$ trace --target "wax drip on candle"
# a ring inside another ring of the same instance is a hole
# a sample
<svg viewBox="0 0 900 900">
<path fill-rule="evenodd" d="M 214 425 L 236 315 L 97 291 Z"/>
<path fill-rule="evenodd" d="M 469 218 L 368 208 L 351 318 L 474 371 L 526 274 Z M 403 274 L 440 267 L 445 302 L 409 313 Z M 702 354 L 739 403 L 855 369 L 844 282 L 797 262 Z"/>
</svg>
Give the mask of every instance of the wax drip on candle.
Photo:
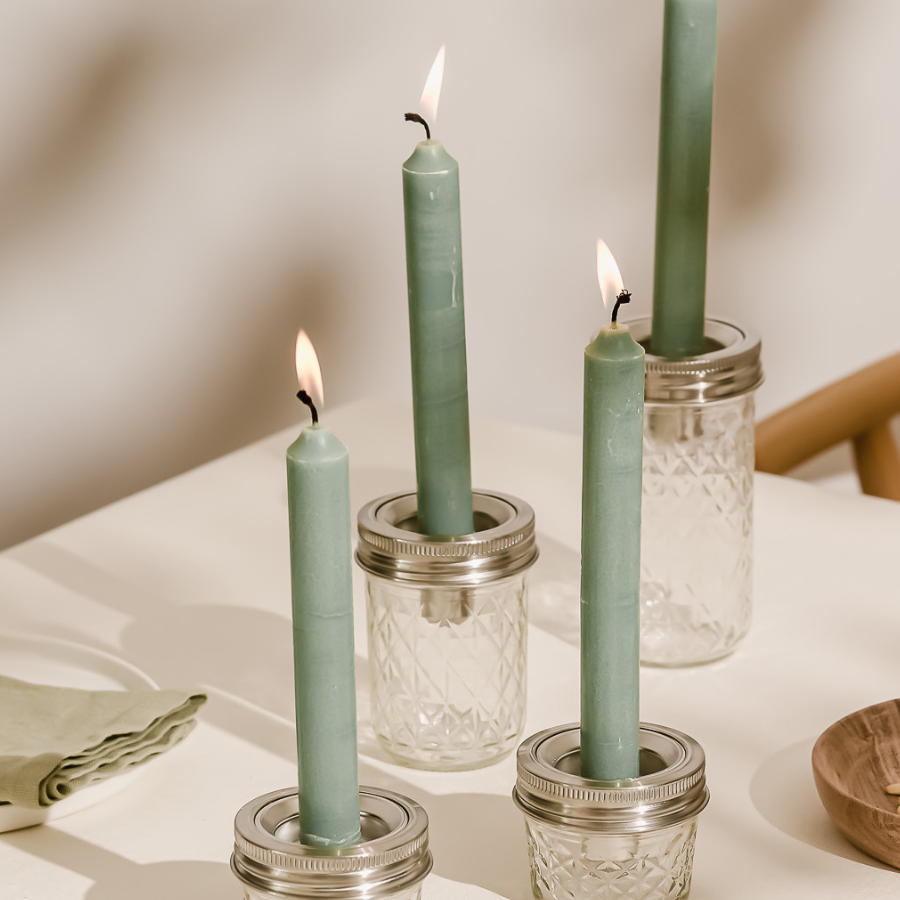
<svg viewBox="0 0 900 900">
<path fill-rule="evenodd" d="M 318 424 L 318 413 L 315 405 L 312 399 L 306 391 L 301 389 L 297 394 L 297 398 L 303 403 L 309 407 L 311 411 L 313 425 Z"/>
<path fill-rule="evenodd" d="M 407 113 L 403 116 L 405 121 L 412 121 L 423 125 L 426 132 L 426 140 L 430 140 L 431 136 L 430 127 L 423 117 L 416 113 Z"/>
<path fill-rule="evenodd" d="M 632 296 L 630 292 L 624 289 L 619 292 L 617 296 L 616 302 L 613 309 L 611 319 L 612 324 L 617 324 L 617 318 L 619 307 L 623 304 L 629 303 Z"/>
</svg>

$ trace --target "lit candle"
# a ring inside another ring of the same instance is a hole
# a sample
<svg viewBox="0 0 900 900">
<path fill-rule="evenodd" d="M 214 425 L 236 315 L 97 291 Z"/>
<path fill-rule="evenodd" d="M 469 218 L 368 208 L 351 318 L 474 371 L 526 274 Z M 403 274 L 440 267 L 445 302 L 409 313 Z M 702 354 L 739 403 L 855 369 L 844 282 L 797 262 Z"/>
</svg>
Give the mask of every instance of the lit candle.
<svg viewBox="0 0 900 900">
<path fill-rule="evenodd" d="M 712 116 L 716 61 L 716 0 L 665 0 L 658 171 L 655 266 L 651 347 L 653 354 L 672 359 L 697 355 L 703 352 Z"/>
<path fill-rule="evenodd" d="M 414 113 L 405 118 L 424 124 L 427 138 L 418 144 L 402 169 L 405 225 L 417 486 L 418 530 L 430 535 L 464 535 L 474 531 L 469 431 L 458 166 L 439 141 L 431 138 L 427 121 Z M 433 122 L 436 114 L 445 54 L 442 46 L 425 86 L 421 102 Z"/>
<path fill-rule="evenodd" d="M 297 396 L 311 408 L 313 422 L 287 450 L 287 464 L 294 654 L 295 707 L 298 755 L 300 842 L 315 846 L 343 846 L 360 842 L 360 829 L 351 572 L 351 540 L 348 450 L 332 433 L 318 424 L 317 410 L 309 392 L 314 393 L 321 404 L 321 376 L 315 353 L 304 331 L 297 338 L 296 362 L 301 389 Z"/>
<path fill-rule="evenodd" d="M 581 774 L 587 778 L 610 779 L 632 778 L 639 776 L 639 589 L 644 371 L 644 351 L 632 338 L 627 326 L 616 323 L 619 306 L 630 299 L 611 253 L 603 242 L 598 240 L 598 271 L 604 303 L 615 302 L 611 321 L 585 350 L 583 457 L 581 627 Z"/>
</svg>

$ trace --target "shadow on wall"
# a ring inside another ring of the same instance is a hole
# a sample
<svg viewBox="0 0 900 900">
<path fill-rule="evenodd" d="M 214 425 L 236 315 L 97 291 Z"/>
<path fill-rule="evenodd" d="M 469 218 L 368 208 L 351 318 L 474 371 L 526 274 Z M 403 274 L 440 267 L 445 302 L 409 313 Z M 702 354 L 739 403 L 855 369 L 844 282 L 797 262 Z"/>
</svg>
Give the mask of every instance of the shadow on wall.
<svg viewBox="0 0 900 900">
<path fill-rule="evenodd" d="M 34 122 L 31 131 L 12 145 L 6 142 L 0 177 L 0 265 L 7 264 L 23 236 L 46 228 L 69 204 L 82 202 L 86 183 L 93 180 L 99 168 L 109 164 L 114 145 L 121 139 L 122 127 L 139 99 L 142 84 L 155 64 L 153 48 L 145 37 L 135 31 L 123 35 L 99 56 L 88 59 L 82 69 L 70 71 L 66 84 L 60 85 L 51 108 Z"/>
<path fill-rule="evenodd" d="M 68 454 L 65 469 L 45 472 L 53 483 L 53 490 L 34 490 L 33 479 L 17 483 L 12 478 L 0 487 L 0 505 L 6 513 L 0 521 L 0 550 L 79 516 L 241 447 L 303 418 L 297 410 L 293 344 L 298 327 L 326 337 L 316 344 L 320 357 L 339 367 L 341 351 L 337 338 L 343 313 L 338 304 L 329 302 L 336 290 L 328 262 L 321 259 L 318 268 L 291 269 L 287 264 L 268 284 L 255 286 L 253 301 L 262 311 L 255 328 L 243 328 L 239 319 L 223 310 L 224 321 L 196 331 L 190 338 L 198 349 L 197 361 L 168 359 L 172 365 L 192 374 L 154 401 L 135 384 L 134 391 L 122 390 L 114 405 L 132 407 L 132 412 L 112 409 L 104 432 L 95 438 L 109 453 L 93 451 L 85 440 L 82 451 Z M 171 415 L 148 415 L 149 428 L 135 412 L 145 403 L 169 406 Z M 232 351 L 223 369 L 220 352 L 209 349 L 210 342 L 223 342 L 222 332 L 230 327 L 234 331 L 223 338 Z M 167 347 L 159 346 L 160 358 L 167 358 Z M 183 333 L 178 344 L 189 343 Z"/>
<path fill-rule="evenodd" d="M 302 32 L 289 5 L 268 9 L 264 17 L 245 3 L 219 7 L 209 0 L 179 7 L 164 4 L 134 12 L 105 10 L 74 30 L 72 41 L 53 43 L 48 28 L 32 55 L 43 60 L 27 112 L 0 115 L 0 293 L 0 355 L 13 370 L 0 383 L 0 400 L 12 439 L 0 447 L 0 470 L 13 475 L 0 482 L 0 549 L 232 450 L 298 419 L 293 398 L 292 343 L 298 327 L 306 328 L 317 345 L 331 399 L 346 394 L 374 314 L 360 322 L 359 277 L 347 271 L 347 231 L 334 235 L 320 215 L 332 198 L 316 195 L 316 178 L 299 178 L 307 126 L 279 131 L 298 90 L 306 92 L 307 113 L 325 88 L 314 76 L 328 73 L 329 50 L 316 30 L 336 23 L 324 4 L 308 4 Z M 769 3 L 720 4 L 719 94 L 730 96 L 716 111 L 718 225 L 736 235 L 739 221 L 776 192 L 791 174 L 786 137 L 769 107 L 823 4 L 810 0 Z M 285 76 L 298 55 L 289 35 L 310 44 L 312 61 L 295 88 Z M 641 101 L 655 104 L 660 86 L 645 80 Z M 62 460 L 48 450 L 63 434 L 67 442 Z M 247 134 L 258 135 L 236 152 L 227 146 Z M 5 71 L 11 83 L 29 80 L 13 67 Z M 287 134 L 295 142 L 275 156 Z M 40 25 L 54 13 L 35 14 Z"/>
<path fill-rule="evenodd" d="M 783 88 L 798 48 L 812 31 L 814 20 L 823 13 L 821 0 L 795 0 L 789 4 L 771 0 L 764 3 L 745 4 L 729 9 L 727 3 L 719 6 L 719 47 L 716 96 L 728 95 L 729 104 L 717 103 L 715 109 L 714 176 L 722 214 L 719 220 L 738 219 L 766 203 L 792 174 L 786 136 L 779 133 L 780 123 L 772 116 L 773 100 Z M 727 53 L 720 52 L 723 45 L 728 47 Z"/>
<path fill-rule="evenodd" d="M 297 420 L 292 342 L 300 326 L 312 335 L 326 371 L 341 372 L 351 351 L 338 337 L 349 308 L 334 240 L 311 231 L 309 211 L 269 172 L 261 171 L 254 156 L 267 134 L 220 156 L 221 138 L 252 117 L 271 71 L 264 66 L 280 28 L 277 13 L 254 23 L 235 5 L 210 22 L 187 12 L 107 13 L 57 49 L 46 32 L 35 55 L 50 57 L 19 107 L 0 110 L 6 136 L 0 144 L 0 353 L 10 370 L 0 391 L 11 439 L 0 450 L 1 549 L 242 446 Z M 277 128 L 278 98 L 260 120 Z M 246 97 L 229 89 L 235 84 L 246 85 Z M 65 451 L 54 451 L 62 434 Z"/>
</svg>

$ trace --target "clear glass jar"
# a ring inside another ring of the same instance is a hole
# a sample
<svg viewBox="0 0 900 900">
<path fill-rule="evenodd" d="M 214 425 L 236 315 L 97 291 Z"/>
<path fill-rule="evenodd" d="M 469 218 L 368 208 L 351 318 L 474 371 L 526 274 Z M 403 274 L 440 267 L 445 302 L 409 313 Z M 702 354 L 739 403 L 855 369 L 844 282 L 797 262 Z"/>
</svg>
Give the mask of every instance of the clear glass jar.
<svg viewBox="0 0 900 900">
<path fill-rule="evenodd" d="M 526 818 L 526 834 L 533 894 L 539 900 L 600 900 L 626 898 L 630 900 L 676 900 L 687 896 L 690 888 L 697 823 L 695 816 L 690 819 L 657 831 L 628 835 L 590 834 Z"/>
<path fill-rule="evenodd" d="M 707 354 L 689 359 L 672 361 L 646 355 L 641 568 L 641 662 L 665 666 L 678 666 L 712 661 L 729 653 L 749 629 L 752 612 L 752 530 L 755 390 L 762 381 L 759 338 L 747 329 L 724 321 L 707 320 Z M 637 341 L 649 345 L 649 318 L 628 324 Z"/>
<path fill-rule="evenodd" d="M 230 867 L 241 884 L 245 900 L 420 900 L 423 881 L 433 866 L 428 840 L 428 818 L 423 808 L 408 798 L 385 789 L 360 786 L 360 843 L 338 849 L 306 846 L 299 842 L 298 794 L 296 788 L 278 791 L 258 797 L 241 808 L 235 818 L 235 841 Z"/>
<path fill-rule="evenodd" d="M 752 501 L 754 458 L 754 395 L 750 393 L 732 399 L 696 406 L 645 404 L 641 573 L 641 659 L 659 665 L 680 665 L 714 660 L 729 653 L 749 629 L 752 611 Z"/>
<path fill-rule="evenodd" d="M 406 493 L 376 500 L 359 512 L 360 536 L 357 558 L 366 573 L 372 720 L 375 732 L 386 750 L 401 762 L 412 767 L 437 770 L 469 769 L 490 764 L 512 750 L 520 737 L 525 718 L 527 616 L 526 573 L 537 557 L 533 513 L 526 503 L 504 495 L 475 492 L 476 533 L 453 538 L 431 538 L 415 533 L 415 493 Z"/>
<path fill-rule="evenodd" d="M 487 764 L 513 750 L 524 726 L 526 686 L 526 620 L 525 575 L 470 588 L 435 589 L 404 585 L 371 575 L 367 577 L 368 638 L 372 700 L 372 719 L 377 736 L 391 754 L 409 765 L 431 769 L 465 769 Z"/>
<path fill-rule="evenodd" d="M 698 816 L 708 802 L 705 774 L 705 756 L 699 744 L 687 735 L 659 725 L 640 725 L 641 774 L 638 778 L 607 782 L 580 777 L 580 727 L 576 724 L 554 727 L 531 737 L 520 746 L 517 758 L 518 779 L 512 796 L 524 815 L 533 894 L 539 900 L 676 900 L 687 896 L 690 889 Z"/>
</svg>

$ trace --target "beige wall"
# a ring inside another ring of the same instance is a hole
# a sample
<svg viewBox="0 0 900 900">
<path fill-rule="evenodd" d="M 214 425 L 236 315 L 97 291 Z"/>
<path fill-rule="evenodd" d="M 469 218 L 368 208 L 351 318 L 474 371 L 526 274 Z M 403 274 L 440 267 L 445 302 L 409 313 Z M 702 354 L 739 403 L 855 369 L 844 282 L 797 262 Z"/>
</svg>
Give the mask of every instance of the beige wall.
<svg viewBox="0 0 900 900">
<path fill-rule="evenodd" d="M 461 164 L 471 403 L 476 413 L 579 430 L 581 347 L 602 322 L 592 256 L 597 235 L 607 239 L 635 296 L 634 314 L 650 310 L 661 16 L 660 0 L 569 2 L 335 2 L 300 0 L 172 0 L 134 4 L 102 0 L 0 0 L 0 505 L 0 546 L 10 544 L 304 418 L 293 400 L 292 346 L 297 327 L 306 327 L 320 351 L 330 404 L 362 396 L 409 396 L 400 166 L 420 135 L 401 115 L 415 105 L 431 60 L 442 41 L 448 45 L 446 81 L 436 132 Z M 726 0 L 721 4 L 710 242 L 709 310 L 751 323 L 764 335 L 768 379 L 758 405 L 766 413 L 898 347 L 900 305 L 894 300 L 900 216 L 898 84 L 900 80 L 900 4 L 882 0 Z"/>
</svg>

